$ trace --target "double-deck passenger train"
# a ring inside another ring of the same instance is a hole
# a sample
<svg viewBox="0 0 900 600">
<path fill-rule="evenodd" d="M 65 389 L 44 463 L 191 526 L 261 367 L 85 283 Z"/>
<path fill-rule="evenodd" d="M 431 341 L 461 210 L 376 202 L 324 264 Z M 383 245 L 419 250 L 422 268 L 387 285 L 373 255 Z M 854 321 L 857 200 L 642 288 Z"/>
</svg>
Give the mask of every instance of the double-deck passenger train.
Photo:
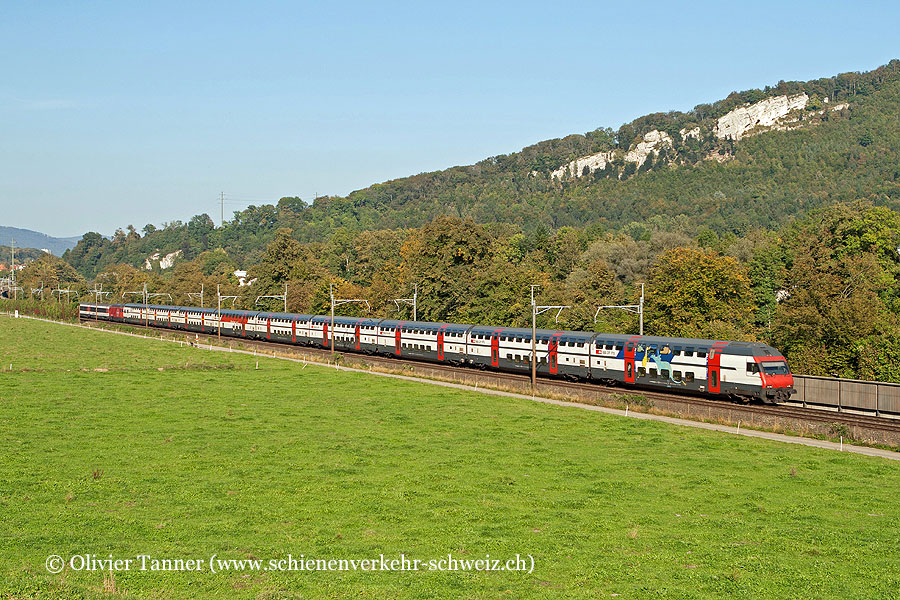
<svg viewBox="0 0 900 600">
<path fill-rule="evenodd" d="M 99 320 L 282 343 L 329 348 L 333 340 L 335 350 L 390 356 L 397 358 L 522 373 L 531 373 L 531 329 L 448 323 L 419 322 L 335 316 L 332 330 L 330 316 L 140 304 L 106 305 L 84 303 L 80 305 L 80 319 Z M 537 374 L 541 376 L 594 381 L 605 384 L 691 392 L 744 400 L 756 399 L 768 402 L 783 402 L 793 393 L 793 378 L 784 357 L 771 346 L 757 343 L 538 329 L 536 333 Z"/>
</svg>

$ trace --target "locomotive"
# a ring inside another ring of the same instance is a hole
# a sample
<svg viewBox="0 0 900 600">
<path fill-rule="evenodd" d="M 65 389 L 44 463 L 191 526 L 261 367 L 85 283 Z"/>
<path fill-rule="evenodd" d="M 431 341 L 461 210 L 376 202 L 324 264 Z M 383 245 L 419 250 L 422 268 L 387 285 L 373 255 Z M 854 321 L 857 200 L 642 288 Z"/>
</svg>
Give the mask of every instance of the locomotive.
<svg viewBox="0 0 900 600">
<path fill-rule="evenodd" d="M 335 350 L 381 355 L 412 360 L 519 373 L 531 373 L 532 329 L 510 327 L 346 317 L 332 317 L 319 315 L 138 304 L 105 305 L 83 303 L 79 305 L 79 318 L 149 326 L 239 338 L 327 348 L 333 343 Z M 769 403 L 786 402 L 794 392 L 792 375 L 783 354 L 766 344 L 746 342 L 538 329 L 535 336 L 537 374 L 544 377 L 592 381 L 605 384 L 695 393 L 744 401 L 754 399 Z"/>
</svg>

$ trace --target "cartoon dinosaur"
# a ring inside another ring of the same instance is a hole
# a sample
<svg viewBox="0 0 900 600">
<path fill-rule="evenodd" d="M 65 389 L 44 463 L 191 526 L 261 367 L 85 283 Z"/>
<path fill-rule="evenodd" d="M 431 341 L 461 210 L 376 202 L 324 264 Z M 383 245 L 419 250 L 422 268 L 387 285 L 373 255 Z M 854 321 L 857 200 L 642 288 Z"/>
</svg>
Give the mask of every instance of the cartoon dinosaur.
<svg viewBox="0 0 900 600">
<path fill-rule="evenodd" d="M 669 381 L 677 384 L 686 385 L 683 381 L 679 381 L 674 379 L 672 375 L 672 371 L 671 362 L 663 360 L 661 354 L 657 351 L 651 358 L 657 366 L 657 368 L 661 373 L 664 369 L 668 374 Z M 669 357 L 671 358 L 671 354 Z"/>
</svg>

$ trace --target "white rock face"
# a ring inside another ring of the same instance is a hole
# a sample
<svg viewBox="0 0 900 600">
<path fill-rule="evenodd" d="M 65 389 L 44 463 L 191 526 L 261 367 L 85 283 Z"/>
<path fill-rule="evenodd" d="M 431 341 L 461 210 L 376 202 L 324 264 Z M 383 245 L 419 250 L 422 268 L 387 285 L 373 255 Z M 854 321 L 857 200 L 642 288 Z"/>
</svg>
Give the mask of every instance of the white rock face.
<svg viewBox="0 0 900 600">
<path fill-rule="evenodd" d="M 640 142 L 631 150 L 625 156 L 625 161 L 630 162 L 635 162 L 639 168 L 646 160 L 651 153 L 658 155 L 660 151 L 663 147 L 673 147 L 673 140 L 667 133 L 656 130 L 652 130 L 645 135 L 642 142 Z"/>
<path fill-rule="evenodd" d="M 579 158 L 567 164 L 560 167 L 551 173 L 551 179 L 560 179 L 567 174 L 574 177 L 580 177 L 585 167 L 588 167 L 591 173 L 599 169 L 604 169 L 608 163 L 612 160 L 613 155 L 613 151 L 606 151 Z"/>
<path fill-rule="evenodd" d="M 719 118 L 714 132 L 719 139 L 731 138 L 739 141 L 745 133 L 757 127 L 771 127 L 779 124 L 780 120 L 792 111 L 804 109 L 810 99 L 806 93 L 789 96 L 779 96 L 766 99 L 751 105 L 738 108 Z"/>
<path fill-rule="evenodd" d="M 152 263 L 158 261 L 161 270 L 171 268 L 174 264 L 176 259 L 182 254 L 182 250 L 177 250 L 162 257 L 158 251 L 152 254 L 145 260 L 144 267 L 145 270 L 152 270 Z"/>
<path fill-rule="evenodd" d="M 683 141 L 685 141 L 689 138 L 700 139 L 700 127 L 698 126 L 689 130 L 685 128 L 681 129 L 679 132 Z"/>
<path fill-rule="evenodd" d="M 651 153 L 658 155 L 661 149 L 666 146 L 672 147 L 674 141 L 667 133 L 656 130 L 652 130 L 645 135 L 642 141 L 637 144 L 626 153 L 624 160 L 628 162 L 635 162 L 639 168 Z M 579 158 L 567 164 L 560 167 L 551 173 L 551 179 L 562 179 L 565 174 L 571 177 L 581 177 L 585 167 L 589 167 L 590 173 L 605 168 L 607 164 L 613 160 L 614 151 L 607 151 Z"/>
</svg>

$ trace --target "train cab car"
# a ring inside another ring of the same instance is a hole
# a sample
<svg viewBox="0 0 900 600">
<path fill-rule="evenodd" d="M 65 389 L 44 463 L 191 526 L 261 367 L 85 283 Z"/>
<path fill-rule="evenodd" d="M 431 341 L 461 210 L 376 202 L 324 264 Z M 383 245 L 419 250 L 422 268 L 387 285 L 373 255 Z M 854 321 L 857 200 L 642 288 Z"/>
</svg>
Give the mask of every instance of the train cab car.
<svg viewBox="0 0 900 600">
<path fill-rule="evenodd" d="M 741 353 L 735 363 L 736 380 L 742 379 L 742 389 L 737 391 L 739 396 L 748 397 L 755 397 L 767 403 L 780 403 L 790 399 L 791 394 L 795 393 L 793 377 L 784 356 L 773 348 L 764 344 L 746 344 L 750 353 Z M 736 347 L 743 344 L 732 342 L 726 349 L 737 356 Z"/>
</svg>

